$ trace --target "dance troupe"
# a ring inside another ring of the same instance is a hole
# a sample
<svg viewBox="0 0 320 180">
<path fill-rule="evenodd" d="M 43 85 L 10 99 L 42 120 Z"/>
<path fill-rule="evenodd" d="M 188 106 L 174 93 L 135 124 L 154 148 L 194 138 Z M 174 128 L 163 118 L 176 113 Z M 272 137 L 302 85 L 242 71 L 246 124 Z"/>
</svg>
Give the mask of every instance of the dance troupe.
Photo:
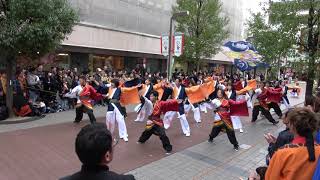
<svg viewBox="0 0 320 180">
<path fill-rule="evenodd" d="M 191 130 L 186 115 L 191 109 L 193 111 L 194 119 L 197 123 L 201 123 L 201 111 L 206 113 L 209 111 L 213 111 L 213 126 L 209 136 L 208 142 L 212 142 L 214 138 L 218 136 L 221 131 L 226 132 L 228 139 L 236 151 L 240 148 L 234 130 L 238 129 L 243 132 L 240 116 L 249 116 L 248 108 L 252 108 L 252 122 L 256 121 L 260 112 L 271 123 L 275 125 L 280 121 L 275 120 L 271 114 L 269 109 L 273 109 L 280 119 L 283 115 L 279 105 L 282 101 L 288 109 L 290 105 L 287 95 L 290 88 L 283 82 L 277 82 L 271 86 L 269 82 L 257 82 L 255 79 L 246 81 L 241 78 L 234 80 L 226 81 L 216 76 L 204 78 L 196 84 L 194 83 L 186 83 L 182 77 L 177 77 L 170 82 L 166 79 L 160 80 L 159 78 L 153 85 L 151 79 L 142 80 L 137 78 L 126 82 L 122 82 L 117 79 L 113 79 L 110 84 L 106 84 L 109 92 L 105 95 L 98 94 L 92 86 L 88 84 L 85 75 L 79 78 L 80 84 L 71 91 L 71 94 L 75 94 L 78 99 L 76 109 L 76 117 L 74 123 L 79 123 L 83 117 L 83 113 L 87 113 L 91 123 L 97 122 L 93 113 L 93 102 L 105 99 L 107 103 L 106 123 L 109 130 L 114 134 L 116 122 L 118 128 L 119 138 L 127 142 L 128 138 L 126 123 L 125 124 L 126 112 L 125 106 L 132 104 L 140 104 L 134 109 L 137 113 L 136 123 L 146 121 L 146 126 L 137 143 L 145 143 L 153 134 L 159 137 L 167 154 L 172 151 L 172 146 L 165 130 L 171 127 L 172 121 L 178 118 L 180 122 L 183 134 L 187 137 L 191 135 Z M 295 93 L 297 88 L 291 88 Z"/>
</svg>

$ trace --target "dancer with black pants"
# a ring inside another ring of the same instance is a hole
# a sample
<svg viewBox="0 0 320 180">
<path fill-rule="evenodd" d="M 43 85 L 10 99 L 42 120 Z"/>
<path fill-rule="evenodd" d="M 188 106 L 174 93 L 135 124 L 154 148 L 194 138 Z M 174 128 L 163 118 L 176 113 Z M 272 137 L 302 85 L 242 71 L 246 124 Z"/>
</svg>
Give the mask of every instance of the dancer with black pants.
<svg viewBox="0 0 320 180">
<path fill-rule="evenodd" d="M 151 95 L 150 96 L 150 101 L 152 102 L 154 106 L 152 114 L 149 117 L 144 131 L 140 137 L 138 141 L 138 143 L 145 143 L 153 134 L 159 136 L 160 139 L 166 152 L 169 153 L 172 151 L 172 146 L 170 143 L 170 141 L 165 132 L 165 130 L 163 126 L 163 121 L 161 118 L 161 114 L 164 114 L 169 111 L 179 111 L 179 103 L 183 102 L 181 101 L 183 100 L 170 100 L 164 101 L 158 100 L 158 94 L 156 91 L 152 91 Z"/>
<path fill-rule="evenodd" d="M 256 100 L 255 100 L 253 109 L 252 114 L 252 122 L 254 122 L 256 121 L 260 111 L 267 119 L 267 120 L 275 125 L 279 123 L 279 121 L 274 120 L 272 116 L 269 111 L 269 108 L 266 101 L 267 97 L 267 89 L 265 89 L 265 84 L 266 83 L 262 82 L 257 85 L 261 87 L 257 89 L 253 92 L 255 93 L 254 96 L 256 96 Z"/>
<path fill-rule="evenodd" d="M 87 113 L 89 117 L 91 124 L 95 123 L 96 121 L 96 119 L 93 113 L 93 107 L 92 103 L 91 103 L 93 99 L 97 100 L 102 98 L 102 95 L 96 92 L 96 90 L 90 85 L 86 82 L 86 78 L 85 76 L 81 76 L 79 79 L 80 85 L 73 90 L 72 92 L 74 92 L 78 94 L 79 95 L 79 99 L 76 106 L 76 117 L 74 121 L 74 123 L 78 123 L 82 120 L 83 116 L 83 113 Z"/>
</svg>

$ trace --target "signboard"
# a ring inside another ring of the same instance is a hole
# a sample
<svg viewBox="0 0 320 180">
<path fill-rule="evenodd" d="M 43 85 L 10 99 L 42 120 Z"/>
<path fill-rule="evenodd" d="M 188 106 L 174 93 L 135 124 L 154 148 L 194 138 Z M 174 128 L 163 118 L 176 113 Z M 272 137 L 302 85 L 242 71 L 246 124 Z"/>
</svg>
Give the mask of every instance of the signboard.
<svg viewBox="0 0 320 180">
<path fill-rule="evenodd" d="M 168 56 L 169 52 L 169 36 L 167 35 L 162 35 L 161 38 L 161 54 L 164 56 Z"/>
<path fill-rule="evenodd" d="M 175 34 L 172 39 L 172 46 L 171 51 L 173 54 L 173 56 L 177 56 L 178 57 L 182 55 L 183 54 L 184 40 L 184 34 L 182 33 L 175 33 Z M 167 35 L 162 35 L 161 38 L 161 54 L 164 56 L 168 56 L 169 54 L 169 36 Z"/>
<path fill-rule="evenodd" d="M 181 33 L 177 33 L 176 35 L 175 33 L 174 40 L 174 56 L 178 56 L 177 57 L 181 56 L 183 52 L 184 40 L 184 35 Z"/>
</svg>

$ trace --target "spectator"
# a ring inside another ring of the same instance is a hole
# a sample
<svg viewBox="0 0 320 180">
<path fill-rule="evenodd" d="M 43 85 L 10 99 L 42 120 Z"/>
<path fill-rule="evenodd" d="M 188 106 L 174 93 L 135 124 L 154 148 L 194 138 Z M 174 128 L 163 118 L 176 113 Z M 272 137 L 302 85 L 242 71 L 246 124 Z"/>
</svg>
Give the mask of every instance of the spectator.
<svg viewBox="0 0 320 180">
<path fill-rule="evenodd" d="M 294 134 L 294 138 L 291 144 L 287 144 L 282 148 L 277 151 L 273 156 L 267 169 L 265 179 L 268 180 L 295 179 L 312 179 L 313 174 L 320 154 L 320 146 L 314 144 L 314 140 L 313 135 L 316 129 L 318 120 L 314 112 L 311 111 L 307 108 L 297 108 L 288 114 L 289 125 L 290 131 Z"/>
<path fill-rule="evenodd" d="M 60 179 L 63 180 L 135 180 L 134 176 L 130 175 L 120 175 L 113 172 L 109 170 L 108 164 L 112 161 L 113 157 L 114 148 L 112 144 L 114 143 L 112 136 L 110 132 L 107 128 L 105 124 L 100 123 L 96 123 L 92 125 L 88 125 L 81 129 L 81 130 L 77 136 L 75 144 L 76 152 L 79 159 L 82 163 L 82 167 L 80 171 L 70 176 Z"/>
<path fill-rule="evenodd" d="M 7 87 L 7 77 L 6 73 L 2 72 L 1 74 L 0 72 L 0 92 L 1 92 L 0 96 L 3 96 L 4 97 L 6 93 Z"/>
<path fill-rule="evenodd" d="M 38 76 L 35 73 L 35 68 L 30 68 L 29 71 L 27 78 L 27 80 L 29 91 L 29 96 L 30 100 L 32 103 L 36 102 L 37 99 L 39 95 L 40 84 L 40 80 Z"/>
<path fill-rule="evenodd" d="M 290 110 L 286 112 L 283 119 L 283 123 L 286 125 L 286 129 L 280 132 L 277 138 L 276 138 L 269 133 L 264 135 L 266 139 L 269 144 L 268 150 L 268 154 L 266 160 L 267 160 L 267 164 L 268 166 L 269 162 L 273 155 L 278 149 L 286 144 L 289 144 L 293 139 L 293 133 L 290 132 L 289 127 L 288 113 L 293 110 Z"/>
</svg>

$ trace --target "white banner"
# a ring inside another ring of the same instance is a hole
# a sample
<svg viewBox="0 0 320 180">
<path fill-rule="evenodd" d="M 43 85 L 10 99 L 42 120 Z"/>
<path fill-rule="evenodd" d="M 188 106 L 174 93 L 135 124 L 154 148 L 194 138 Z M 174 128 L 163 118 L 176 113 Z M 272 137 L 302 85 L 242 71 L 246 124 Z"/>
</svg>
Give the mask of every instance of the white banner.
<svg viewBox="0 0 320 180">
<path fill-rule="evenodd" d="M 168 56 L 169 52 L 169 36 L 167 35 L 162 35 L 161 40 L 161 54 L 165 56 Z"/>
<path fill-rule="evenodd" d="M 178 57 L 182 55 L 183 51 L 183 45 L 184 41 L 183 43 L 184 39 L 183 34 L 176 34 L 174 37 L 174 56 L 177 56 Z"/>
</svg>

